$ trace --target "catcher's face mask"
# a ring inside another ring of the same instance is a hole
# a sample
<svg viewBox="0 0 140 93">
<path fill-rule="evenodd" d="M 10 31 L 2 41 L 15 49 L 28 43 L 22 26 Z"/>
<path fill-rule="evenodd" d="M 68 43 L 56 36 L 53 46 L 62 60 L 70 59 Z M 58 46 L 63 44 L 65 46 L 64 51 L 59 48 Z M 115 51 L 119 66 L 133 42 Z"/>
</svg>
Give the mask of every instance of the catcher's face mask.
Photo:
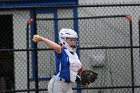
<svg viewBox="0 0 140 93">
<path fill-rule="evenodd" d="M 77 48 L 77 39 L 75 38 L 67 38 L 66 40 L 70 47 L 75 48 Z"/>
</svg>

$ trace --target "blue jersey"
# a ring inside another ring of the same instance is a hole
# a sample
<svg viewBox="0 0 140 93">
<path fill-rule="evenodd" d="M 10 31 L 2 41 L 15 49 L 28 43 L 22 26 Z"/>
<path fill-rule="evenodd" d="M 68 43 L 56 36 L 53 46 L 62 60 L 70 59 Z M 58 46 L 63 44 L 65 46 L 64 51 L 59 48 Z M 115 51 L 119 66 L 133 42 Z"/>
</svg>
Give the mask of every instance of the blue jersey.
<svg viewBox="0 0 140 93">
<path fill-rule="evenodd" d="M 69 82 L 70 82 L 70 71 L 69 67 L 70 65 L 69 58 L 67 54 L 64 49 L 63 47 L 62 50 L 61 54 L 58 54 L 55 50 L 55 57 L 56 63 L 56 67 L 54 75 L 58 75 L 59 73 L 59 77 L 63 78 L 64 79 Z"/>
</svg>

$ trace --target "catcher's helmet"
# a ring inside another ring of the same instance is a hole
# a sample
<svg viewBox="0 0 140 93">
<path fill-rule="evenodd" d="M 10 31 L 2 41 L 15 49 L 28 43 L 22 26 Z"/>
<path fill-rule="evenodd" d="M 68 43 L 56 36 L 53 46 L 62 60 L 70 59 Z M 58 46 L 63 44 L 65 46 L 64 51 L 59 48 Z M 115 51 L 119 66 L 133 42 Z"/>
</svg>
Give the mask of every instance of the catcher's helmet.
<svg viewBox="0 0 140 93">
<path fill-rule="evenodd" d="M 75 47 L 69 45 L 66 40 L 68 38 L 73 38 L 77 39 L 78 37 L 77 33 L 73 30 L 71 29 L 62 28 L 59 33 L 59 38 L 60 42 L 62 45 L 64 47 L 70 51 L 73 52 L 76 50 L 77 42 L 75 46 Z"/>
</svg>

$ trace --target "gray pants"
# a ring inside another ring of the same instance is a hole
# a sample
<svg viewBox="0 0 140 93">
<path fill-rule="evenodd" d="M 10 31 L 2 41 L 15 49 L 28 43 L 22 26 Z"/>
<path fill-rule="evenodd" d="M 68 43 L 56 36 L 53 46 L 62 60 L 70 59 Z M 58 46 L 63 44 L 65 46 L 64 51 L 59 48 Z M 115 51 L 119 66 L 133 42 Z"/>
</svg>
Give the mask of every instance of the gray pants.
<svg viewBox="0 0 140 93">
<path fill-rule="evenodd" d="M 60 81 L 60 78 L 56 76 L 52 76 L 54 77 L 49 81 L 48 86 L 48 93 L 73 93 L 72 86 L 71 88 L 71 83 L 67 83 L 63 81 Z"/>
</svg>

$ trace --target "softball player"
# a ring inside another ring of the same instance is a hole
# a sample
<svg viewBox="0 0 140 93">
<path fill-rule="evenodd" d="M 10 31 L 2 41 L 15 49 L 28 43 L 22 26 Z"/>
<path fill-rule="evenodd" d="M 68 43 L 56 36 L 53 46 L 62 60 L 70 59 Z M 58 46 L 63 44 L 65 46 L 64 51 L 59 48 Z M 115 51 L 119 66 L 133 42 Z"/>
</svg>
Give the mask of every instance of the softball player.
<svg viewBox="0 0 140 93">
<path fill-rule="evenodd" d="M 76 52 L 77 40 L 78 36 L 76 32 L 75 31 L 71 29 L 66 29 L 64 28 L 60 30 L 59 35 L 60 44 L 58 44 L 48 39 L 38 35 L 34 35 L 33 40 L 36 43 L 40 41 L 42 41 L 52 48 L 54 49 L 55 53 L 56 66 L 54 75 L 48 84 L 48 93 L 73 93 L 73 91 L 71 85 L 73 83 L 79 78 L 78 73 L 80 73 L 81 69 L 82 69 L 82 65 L 78 57 Z"/>
</svg>

